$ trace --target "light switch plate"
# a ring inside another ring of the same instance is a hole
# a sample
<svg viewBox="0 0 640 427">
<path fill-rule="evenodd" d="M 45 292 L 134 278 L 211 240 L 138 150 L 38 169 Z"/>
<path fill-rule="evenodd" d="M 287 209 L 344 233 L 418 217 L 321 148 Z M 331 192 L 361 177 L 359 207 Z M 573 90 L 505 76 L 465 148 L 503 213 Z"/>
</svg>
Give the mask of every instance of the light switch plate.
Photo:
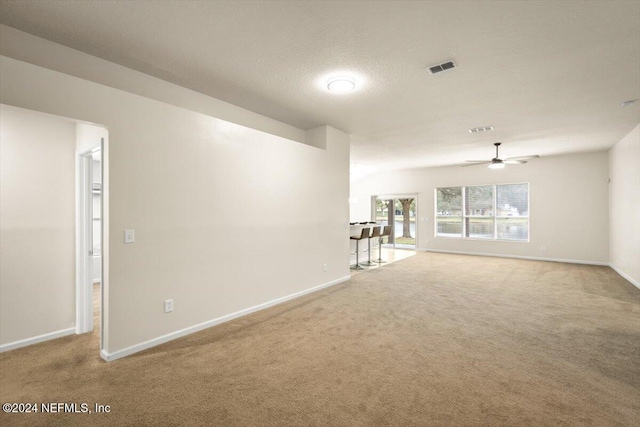
<svg viewBox="0 0 640 427">
<path fill-rule="evenodd" d="M 124 242 L 127 243 L 134 243 L 135 241 L 135 231 L 133 230 L 125 230 L 124 235 Z"/>
</svg>

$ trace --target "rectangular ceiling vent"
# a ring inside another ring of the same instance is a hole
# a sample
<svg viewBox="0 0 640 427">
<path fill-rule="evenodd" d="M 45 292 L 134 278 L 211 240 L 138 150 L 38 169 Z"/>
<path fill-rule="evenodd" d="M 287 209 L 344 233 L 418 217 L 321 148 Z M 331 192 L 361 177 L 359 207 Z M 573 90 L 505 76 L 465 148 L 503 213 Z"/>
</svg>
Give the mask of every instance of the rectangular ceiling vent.
<svg viewBox="0 0 640 427">
<path fill-rule="evenodd" d="M 471 133 L 485 132 L 490 131 L 494 129 L 493 126 L 482 126 L 480 127 L 472 128 L 468 130 Z"/>
<path fill-rule="evenodd" d="M 435 75 L 443 72 L 452 70 L 452 69 L 456 68 L 456 64 L 451 60 L 446 62 L 428 67 L 429 72 L 433 75 Z"/>
</svg>

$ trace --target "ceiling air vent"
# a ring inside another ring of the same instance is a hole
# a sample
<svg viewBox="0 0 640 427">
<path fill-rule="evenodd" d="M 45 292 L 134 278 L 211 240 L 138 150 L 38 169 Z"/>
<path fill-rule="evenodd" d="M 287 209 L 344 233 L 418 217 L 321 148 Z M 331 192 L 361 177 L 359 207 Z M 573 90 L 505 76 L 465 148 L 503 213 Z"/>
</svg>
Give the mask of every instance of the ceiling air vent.
<svg viewBox="0 0 640 427">
<path fill-rule="evenodd" d="M 434 75 L 437 74 L 454 69 L 456 67 L 455 63 L 451 60 L 446 62 L 428 67 L 430 73 Z"/>
<path fill-rule="evenodd" d="M 490 131 L 494 129 L 493 126 L 482 126 L 480 127 L 472 128 L 468 130 L 470 133 L 474 133 Z"/>
</svg>

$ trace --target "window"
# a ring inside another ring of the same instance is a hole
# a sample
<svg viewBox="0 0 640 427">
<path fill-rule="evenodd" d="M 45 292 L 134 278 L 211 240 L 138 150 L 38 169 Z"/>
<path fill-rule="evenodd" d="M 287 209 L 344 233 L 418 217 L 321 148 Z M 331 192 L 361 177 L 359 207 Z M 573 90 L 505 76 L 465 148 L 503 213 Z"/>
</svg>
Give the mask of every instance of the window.
<svg viewBox="0 0 640 427">
<path fill-rule="evenodd" d="M 472 239 L 521 241 L 529 241 L 529 183 L 516 184 L 492 185 L 436 188 L 436 237 L 448 237 Z"/>
<path fill-rule="evenodd" d="M 439 188 L 436 190 L 437 198 L 436 206 L 437 206 L 436 218 L 437 228 L 436 236 L 457 237 L 462 237 L 462 187 L 450 187 L 448 188 Z"/>
<path fill-rule="evenodd" d="M 504 240 L 529 240 L 529 209 L 528 205 L 529 195 L 529 184 L 510 184 L 496 186 L 496 238 Z"/>
<path fill-rule="evenodd" d="M 493 212 L 494 186 L 474 186 L 464 188 L 465 200 L 465 213 L 464 224 L 465 222 L 464 236 L 469 238 L 490 239 L 494 239 L 494 217 Z"/>
</svg>

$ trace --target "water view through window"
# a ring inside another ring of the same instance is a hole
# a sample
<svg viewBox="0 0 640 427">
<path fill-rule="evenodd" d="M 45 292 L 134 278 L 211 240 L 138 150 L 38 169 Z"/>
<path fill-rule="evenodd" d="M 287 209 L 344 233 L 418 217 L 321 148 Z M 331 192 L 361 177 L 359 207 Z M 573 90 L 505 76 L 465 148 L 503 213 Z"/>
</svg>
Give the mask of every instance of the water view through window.
<svg viewBox="0 0 640 427">
<path fill-rule="evenodd" d="M 529 241 L 529 183 L 494 185 L 436 188 L 436 237 L 443 237 L 496 240 Z"/>
</svg>

